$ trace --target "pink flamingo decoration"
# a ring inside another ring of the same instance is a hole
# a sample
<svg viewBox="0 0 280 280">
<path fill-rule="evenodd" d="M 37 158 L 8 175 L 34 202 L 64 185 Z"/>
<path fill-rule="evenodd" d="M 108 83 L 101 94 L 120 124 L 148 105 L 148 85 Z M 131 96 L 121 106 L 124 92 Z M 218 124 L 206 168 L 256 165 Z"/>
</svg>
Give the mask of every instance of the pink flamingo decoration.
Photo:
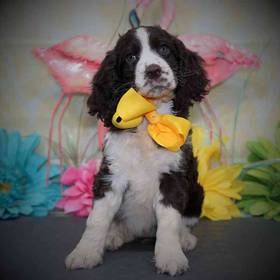
<svg viewBox="0 0 280 280">
<path fill-rule="evenodd" d="M 175 1 L 173 0 L 162 0 L 161 2 L 162 16 L 161 16 L 159 24 L 161 27 L 162 28 L 167 30 L 170 27 L 176 16 L 176 8 Z M 137 7 L 140 6 L 141 6 L 146 10 L 149 6 L 153 0 L 137 0 Z"/>
<path fill-rule="evenodd" d="M 259 67 L 260 63 L 260 59 L 258 57 L 247 50 L 238 48 L 233 45 L 229 42 L 215 35 L 209 34 L 194 34 L 190 35 L 183 35 L 179 36 L 187 48 L 198 53 L 206 61 L 204 66 L 209 78 L 211 87 L 215 86 L 227 79 L 242 67 Z M 219 120 L 207 96 L 206 97 L 203 103 L 212 120 L 210 120 L 203 106 L 200 106 L 202 115 L 209 128 L 210 141 L 212 140 L 213 134 L 213 127 L 212 122 L 214 123 L 218 131 L 220 143 L 223 143 L 222 128 L 219 122 Z M 223 153 L 222 144 L 221 147 L 222 160 L 225 161 Z"/>
<path fill-rule="evenodd" d="M 209 34 L 194 34 L 190 35 L 182 35 L 178 37 L 185 45 L 189 49 L 198 53 L 205 61 L 205 71 L 206 69 L 212 88 L 227 79 L 239 69 L 242 67 L 257 67 L 260 65 L 260 61 L 258 57 L 247 50 L 243 50 L 234 46 L 229 42 L 215 35 Z"/>
<path fill-rule="evenodd" d="M 89 95 L 91 91 L 91 87 L 90 84 L 94 75 L 98 69 L 106 53 L 106 46 L 97 41 L 94 37 L 88 36 L 76 36 L 55 45 L 49 48 L 37 48 L 33 50 L 33 54 L 38 58 L 44 61 L 47 65 L 52 75 L 59 83 L 62 89 L 62 93 L 57 102 L 51 114 L 48 141 L 48 161 L 46 179 L 49 175 L 50 157 L 52 140 L 53 136 L 54 118 L 65 98 L 67 99 L 61 112 L 58 121 L 58 139 L 60 167 L 62 172 L 62 134 L 61 136 L 62 120 L 64 115 L 71 102 L 73 96 L 78 94 Z"/>
</svg>

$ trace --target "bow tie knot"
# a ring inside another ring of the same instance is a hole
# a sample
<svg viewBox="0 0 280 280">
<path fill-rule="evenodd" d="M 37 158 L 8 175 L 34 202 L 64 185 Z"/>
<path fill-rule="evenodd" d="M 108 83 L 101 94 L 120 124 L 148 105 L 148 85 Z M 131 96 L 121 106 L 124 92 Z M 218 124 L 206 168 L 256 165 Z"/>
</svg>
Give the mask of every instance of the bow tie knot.
<svg viewBox="0 0 280 280">
<path fill-rule="evenodd" d="M 131 88 L 123 95 L 118 104 L 116 112 L 113 117 L 112 120 L 113 125 L 121 129 L 134 128 L 141 124 L 144 118 L 145 117 L 149 123 L 147 129 L 150 136 L 157 144 L 169 150 L 174 152 L 178 151 L 185 142 L 192 124 L 187 119 L 168 114 L 159 114 L 156 110 L 155 105 Z"/>
</svg>

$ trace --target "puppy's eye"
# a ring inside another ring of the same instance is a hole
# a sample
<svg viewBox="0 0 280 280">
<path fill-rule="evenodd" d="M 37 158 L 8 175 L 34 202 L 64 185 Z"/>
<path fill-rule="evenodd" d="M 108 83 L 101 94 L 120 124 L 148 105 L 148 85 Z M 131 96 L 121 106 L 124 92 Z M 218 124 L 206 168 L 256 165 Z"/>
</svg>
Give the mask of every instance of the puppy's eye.
<svg viewBox="0 0 280 280">
<path fill-rule="evenodd" d="M 162 45 L 158 50 L 159 54 L 163 56 L 168 56 L 170 54 L 170 50 L 166 45 Z"/>
<path fill-rule="evenodd" d="M 137 58 L 137 56 L 135 55 L 129 55 L 126 57 L 126 61 L 128 64 L 132 64 L 136 62 Z"/>
</svg>

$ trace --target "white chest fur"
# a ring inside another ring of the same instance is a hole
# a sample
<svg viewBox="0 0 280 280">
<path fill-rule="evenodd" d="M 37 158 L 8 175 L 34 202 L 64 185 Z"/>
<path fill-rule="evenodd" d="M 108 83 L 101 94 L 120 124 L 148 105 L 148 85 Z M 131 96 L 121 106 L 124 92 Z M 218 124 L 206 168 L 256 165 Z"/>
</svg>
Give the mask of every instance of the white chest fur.
<svg viewBox="0 0 280 280">
<path fill-rule="evenodd" d="M 105 155 L 110 163 L 111 178 L 112 184 L 112 189 L 117 188 L 125 192 L 123 202 L 119 213 L 126 222 L 128 227 L 137 235 L 141 235 L 149 232 L 151 228 L 155 223 L 155 217 L 153 207 L 153 202 L 159 191 L 160 178 L 161 174 L 178 169 L 181 157 L 181 152 L 171 152 L 165 149 L 159 149 L 147 133 L 146 128 L 147 124 L 145 120 L 134 132 L 124 131 L 120 133 L 110 133 L 107 138 L 105 150 Z M 158 110 L 162 113 L 168 113 L 170 106 L 165 105 Z"/>
</svg>

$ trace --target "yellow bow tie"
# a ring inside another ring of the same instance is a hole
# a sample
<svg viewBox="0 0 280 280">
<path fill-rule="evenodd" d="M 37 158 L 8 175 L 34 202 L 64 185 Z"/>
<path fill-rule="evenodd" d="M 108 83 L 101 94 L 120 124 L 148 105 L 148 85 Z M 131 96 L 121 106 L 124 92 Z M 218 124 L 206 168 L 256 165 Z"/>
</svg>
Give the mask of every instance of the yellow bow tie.
<svg viewBox="0 0 280 280">
<path fill-rule="evenodd" d="M 122 129 L 134 128 L 141 124 L 144 117 L 146 118 L 149 123 L 147 129 L 150 136 L 157 144 L 171 151 L 178 151 L 185 142 L 192 124 L 187 119 L 167 114 L 161 114 L 157 113 L 155 105 L 136 92 L 132 87 L 123 95 L 118 104 L 117 109 L 112 119 L 112 122 L 115 127 Z"/>
</svg>

